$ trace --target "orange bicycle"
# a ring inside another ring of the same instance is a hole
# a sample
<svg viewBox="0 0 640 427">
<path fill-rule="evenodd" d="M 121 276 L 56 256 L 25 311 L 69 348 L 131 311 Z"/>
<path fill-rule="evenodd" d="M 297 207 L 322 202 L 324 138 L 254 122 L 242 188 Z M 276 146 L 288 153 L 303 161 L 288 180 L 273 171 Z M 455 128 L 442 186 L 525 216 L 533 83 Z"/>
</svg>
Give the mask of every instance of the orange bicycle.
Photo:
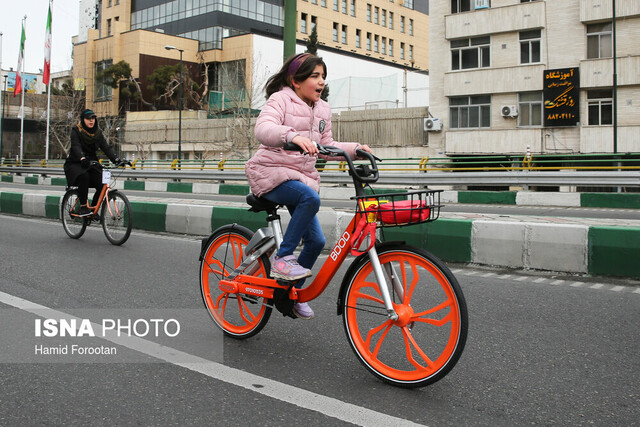
<svg viewBox="0 0 640 427">
<path fill-rule="evenodd" d="M 355 188 L 356 213 L 310 285 L 301 289 L 293 288 L 294 283 L 270 278 L 269 255 L 278 248 L 282 239 L 281 221 L 277 213 L 278 205 L 250 194 L 246 198 L 253 212 L 267 212 L 267 226 L 254 233 L 239 224 L 224 225 L 203 240 L 200 257 L 200 287 L 205 306 L 213 320 L 227 335 L 239 339 L 248 338 L 258 333 L 266 324 L 274 307 L 283 314 L 292 317 L 293 302 L 306 302 L 317 298 L 326 288 L 349 253 L 357 255 L 343 277 L 337 300 L 337 313 L 342 316 L 347 339 L 360 362 L 379 379 L 394 385 L 404 387 L 421 387 L 435 382 L 442 378 L 454 367 L 462 353 L 467 338 L 468 316 L 464 296 L 456 279 L 444 263 L 428 251 L 399 242 L 381 242 L 379 238 L 385 227 L 410 225 L 436 220 L 440 214 L 440 190 L 421 190 L 404 193 L 365 195 L 365 186 L 378 180 L 377 157 L 359 149 L 358 157 L 368 159 L 370 164 L 355 165 L 344 151 L 334 147 L 318 145 L 320 153 L 332 157 L 342 156 L 346 159 Z"/>
<path fill-rule="evenodd" d="M 91 167 L 99 167 L 102 171 L 102 180 L 103 186 L 98 200 L 95 206 L 90 207 L 91 215 L 83 217 L 78 215 L 80 204 L 78 197 L 78 188 L 74 186 L 68 186 L 61 203 L 60 217 L 66 234 L 73 239 L 77 239 L 82 236 L 92 221 L 100 221 L 106 238 L 114 245 L 123 245 L 128 239 L 132 229 L 132 218 L 130 202 L 125 195 L 112 187 L 111 180 L 117 179 L 111 172 L 115 169 L 130 163 L 125 161 L 113 167 L 104 166 L 95 161 L 91 161 Z"/>
</svg>

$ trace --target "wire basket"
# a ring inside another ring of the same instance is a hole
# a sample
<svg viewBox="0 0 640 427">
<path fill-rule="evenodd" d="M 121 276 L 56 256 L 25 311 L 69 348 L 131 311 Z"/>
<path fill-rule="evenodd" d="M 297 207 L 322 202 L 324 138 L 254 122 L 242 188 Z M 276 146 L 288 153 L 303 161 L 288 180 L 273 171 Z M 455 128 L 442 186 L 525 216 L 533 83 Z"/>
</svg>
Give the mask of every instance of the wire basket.
<svg viewBox="0 0 640 427">
<path fill-rule="evenodd" d="M 402 193 L 390 193 L 361 196 L 355 197 L 357 201 L 357 212 L 363 216 L 369 224 L 374 222 L 383 227 L 388 227 L 410 225 L 428 222 L 436 220 L 439 216 L 440 208 L 440 194 L 443 190 L 421 190 Z"/>
</svg>

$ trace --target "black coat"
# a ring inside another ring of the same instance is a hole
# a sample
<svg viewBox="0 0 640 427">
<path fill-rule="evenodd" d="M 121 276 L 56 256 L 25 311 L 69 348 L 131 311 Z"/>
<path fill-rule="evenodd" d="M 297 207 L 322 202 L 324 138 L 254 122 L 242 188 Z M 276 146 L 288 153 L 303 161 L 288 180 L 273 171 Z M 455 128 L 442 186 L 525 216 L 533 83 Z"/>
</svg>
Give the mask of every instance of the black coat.
<svg viewBox="0 0 640 427">
<path fill-rule="evenodd" d="M 89 168 L 86 168 L 81 165 L 81 158 L 84 157 L 91 161 L 98 161 L 97 150 L 101 149 L 112 162 L 116 163 L 117 156 L 105 139 L 100 130 L 97 130 L 96 136 L 92 139 L 82 135 L 77 125 L 71 129 L 71 145 L 69 154 L 64 165 L 64 169 L 68 184 L 73 186 L 77 177 L 87 172 Z"/>
</svg>

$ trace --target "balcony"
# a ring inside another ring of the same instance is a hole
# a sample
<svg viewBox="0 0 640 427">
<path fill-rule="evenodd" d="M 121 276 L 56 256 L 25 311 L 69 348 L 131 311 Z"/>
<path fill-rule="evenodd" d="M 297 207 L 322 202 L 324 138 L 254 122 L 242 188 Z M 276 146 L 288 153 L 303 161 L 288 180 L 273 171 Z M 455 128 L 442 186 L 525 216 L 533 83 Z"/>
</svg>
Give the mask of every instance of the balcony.
<svg viewBox="0 0 640 427">
<path fill-rule="evenodd" d="M 580 5 L 580 18 L 582 22 L 588 22 L 612 19 L 613 13 L 613 0 L 581 0 Z M 635 16 L 640 16 L 640 1 L 636 0 L 616 0 L 616 18 L 623 18 Z"/>
<path fill-rule="evenodd" d="M 545 27 L 545 2 L 529 2 L 503 7 L 486 9 L 463 13 L 449 15 L 445 17 L 445 39 L 452 39 L 470 37 L 531 29 L 541 28 Z"/>
<path fill-rule="evenodd" d="M 594 59 L 582 60 L 580 63 L 580 86 L 583 88 L 610 87 L 613 85 L 612 75 L 613 77 L 613 61 L 611 57 L 604 59 Z M 638 71 L 640 68 L 640 55 L 635 56 L 617 57 L 618 86 L 635 85 L 640 85 L 640 74 Z"/>
<path fill-rule="evenodd" d="M 525 65 L 516 67 L 496 68 L 488 68 L 456 71 L 445 73 L 444 85 L 445 89 L 445 96 L 450 96 L 484 94 L 509 93 L 531 91 L 541 91 L 543 88 L 543 72 L 545 68 L 545 64 L 537 64 L 535 65 Z"/>
</svg>

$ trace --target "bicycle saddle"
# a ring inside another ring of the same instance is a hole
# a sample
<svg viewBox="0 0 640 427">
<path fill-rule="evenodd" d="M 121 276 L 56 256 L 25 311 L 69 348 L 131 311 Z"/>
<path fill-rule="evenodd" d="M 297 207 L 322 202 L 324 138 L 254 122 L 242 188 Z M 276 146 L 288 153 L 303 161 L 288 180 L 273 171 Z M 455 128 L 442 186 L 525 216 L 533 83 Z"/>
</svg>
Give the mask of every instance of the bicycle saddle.
<svg viewBox="0 0 640 427">
<path fill-rule="evenodd" d="M 251 193 L 246 196 L 246 201 L 251 207 L 248 211 L 256 212 L 267 211 L 268 213 L 275 212 L 279 205 L 261 197 L 258 197 Z"/>
</svg>

